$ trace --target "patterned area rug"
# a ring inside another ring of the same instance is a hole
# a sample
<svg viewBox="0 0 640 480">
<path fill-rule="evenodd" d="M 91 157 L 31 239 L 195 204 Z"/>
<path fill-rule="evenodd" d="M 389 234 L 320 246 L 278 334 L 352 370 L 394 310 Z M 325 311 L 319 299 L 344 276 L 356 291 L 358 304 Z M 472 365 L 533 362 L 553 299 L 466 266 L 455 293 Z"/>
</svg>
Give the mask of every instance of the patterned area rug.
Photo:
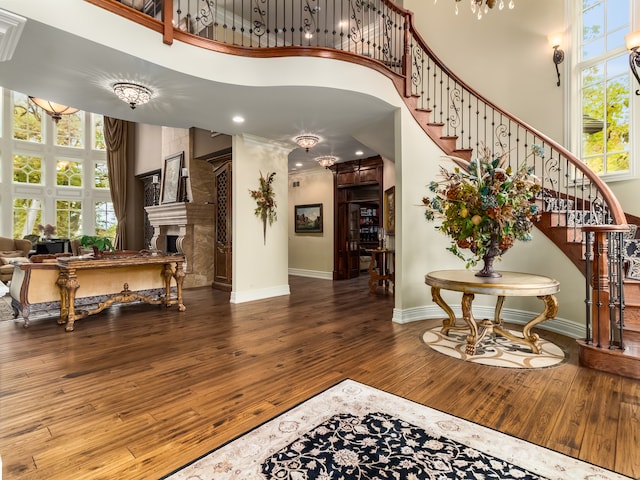
<svg viewBox="0 0 640 480">
<path fill-rule="evenodd" d="M 0 297 L 0 321 L 13 320 L 13 311 L 10 305 L 10 297 L 8 294 L 3 297 Z"/>
<path fill-rule="evenodd" d="M 379 479 L 415 480 L 424 479 L 544 479 L 600 480 L 629 479 L 623 476 L 526 442 L 351 380 L 346 380 L 164 478 L 171 480 L 228 480 Z"/>
<path fill-rule="evenodd" d="M 441 326 L 428 330 L 423 336 L 423 341 L 434 350 L 449 356 L 471 362 L 492 366 L 512 368 L 545 368 L 562 363 L 565 359 L 564 351 L 548 340 L 540 339 L 541 354 L 534 354 L 527 345 L 514 342 L 498 335 L 489 334 L 477 347 L 475 355 L 469 355 L 465 353 L 467 331 L 450 331 L 448 335 L 443 335 L 440 331 L 442 327 Z M 508 330 L 511 334 L 522 338 L 522 333 L 514 330 Z"/>
</svg>

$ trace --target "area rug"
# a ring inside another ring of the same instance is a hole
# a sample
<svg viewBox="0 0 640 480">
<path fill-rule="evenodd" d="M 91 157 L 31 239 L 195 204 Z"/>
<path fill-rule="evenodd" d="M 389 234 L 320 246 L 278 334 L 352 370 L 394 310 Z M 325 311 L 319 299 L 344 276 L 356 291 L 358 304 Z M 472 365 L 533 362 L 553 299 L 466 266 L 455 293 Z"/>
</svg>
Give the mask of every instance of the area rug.
<svg viewBox="0 0 640 480">
<path fill-rule="evenodd" d="M 444 335 L 440 331 L 442 327 L 440 326 L 424 332 L 423 341 L 432 349 L 449 356 L 471 362 L 492 366 L 512 368 L 544 368 L 560 364 L 565 360 L 565 355 L 561 348 L 548 340 L 540 339 L 541 354 L 534 354 L 527 345 L 514 342 L 499 335 L 490 334 L 479 344 L 474 355 L 469 355 L 465 353 L 467 331 L 449 331 L 448 335 Z M 508 330 L 511 334 L 522 338 L 522 333 L 514 330 Z"/>
<path fill-rule="evenodd" d="M 235 440 L 230 442 L 164 478 L 172 480 L 296 480 L 311 479 L 326 480 L 375 479 L 379 480 L 460 479 L 533 479 L 612 480 L 629 478 L 478 425 L 351 380 L 345 380 Z"/>
<path fill-rule="evenodd" d="M 9 303 L 9 298 L 11 298 L 7 296 L 5 297 L 0 297 L 0 321 L 13 320 L 13 311 Z"/>
</svg>

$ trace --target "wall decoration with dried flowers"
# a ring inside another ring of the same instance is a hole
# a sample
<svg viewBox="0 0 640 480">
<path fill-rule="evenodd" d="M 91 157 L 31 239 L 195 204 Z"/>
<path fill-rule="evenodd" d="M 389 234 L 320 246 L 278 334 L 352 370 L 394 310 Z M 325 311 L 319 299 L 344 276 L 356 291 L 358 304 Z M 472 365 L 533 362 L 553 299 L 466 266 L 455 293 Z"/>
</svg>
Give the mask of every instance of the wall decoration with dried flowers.
<svg viewBox="0 0 640 480">
<path fill-rule="evenodd" d="M 435 228 L 451 237 L 451 245 L 446 249 L 466 262 L 466 269 L 475 266 L 480 259 L 484 259 L 484 268 L 475 275 L 483 277 L 500 277 L 499 273 L 493 269 L 493 261 L 500 258 L 517 240 L 530 241 L 534 222 L 539 220 L 539 209 L 534 200 L 542 188 L 531 167 L 525 161 L 514 170 L 508 164 L 508 152 L 495 157 L 485 145 L 479 147 L 479 158 L 470 162 L 457 157 L 445 157 L 464 167 L 456 166 L 452 172 L 441 166 L 442 181 L 430 183 L 429 190 L 435 194 L 431 197 L 424 197 L 422 202 L 426 209 L 425 216 L 427 220 L 441 219 L 442 223 Z M 529 155 L 544 157 L 543 147 L 533 145 Z M 460 249 L 469 249 L 473 255 L 467 257 Z"/>
<path fill-rule="evenodd" d="M 261 171 L 259 181 L 261 186 L 256 190 L 249 190 L 251 197 L 255 200 L 257 205 L 254 211 L 255 215 L 262 220 L 263 226 L 263 232 L 264 244 L 266 244 L 266 230 L 267 224 L 272 225 L 277 218 L 275 195 L 272 184 L 276 173 L 275 172 L 269 173 L 268 171 L 265 178 Z"/>
</svg>

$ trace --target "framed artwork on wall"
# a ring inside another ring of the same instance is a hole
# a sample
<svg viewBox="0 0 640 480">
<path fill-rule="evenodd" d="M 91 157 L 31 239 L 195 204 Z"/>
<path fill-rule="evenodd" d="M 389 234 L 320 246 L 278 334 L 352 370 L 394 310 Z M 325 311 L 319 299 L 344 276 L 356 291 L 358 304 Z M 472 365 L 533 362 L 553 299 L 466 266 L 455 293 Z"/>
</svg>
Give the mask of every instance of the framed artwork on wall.
<svg viewBox="0 0 640 480">
<path fill-rule="evenodd" d="M 384 228 L 386 233 L 390 235 L 395 235 L 395 186 L 393 186 L 384 191 Z"/>
<path fill-rule="evenodd" d="M 323 232 L 323 204 L 309 204 L 307 205 L 295 205 L 294 219 L 295 231 L 297 233 L 319 233 Z"/>
<path fill-rule="evenodd" d="M 183 165 L 184 151 L 179 153 L 171 155 L 165 158 L 164 173 L 162 177 L 162 183 L 161 204 L 178 202 L 178 200 L 182 165 Z"/>
</svg>

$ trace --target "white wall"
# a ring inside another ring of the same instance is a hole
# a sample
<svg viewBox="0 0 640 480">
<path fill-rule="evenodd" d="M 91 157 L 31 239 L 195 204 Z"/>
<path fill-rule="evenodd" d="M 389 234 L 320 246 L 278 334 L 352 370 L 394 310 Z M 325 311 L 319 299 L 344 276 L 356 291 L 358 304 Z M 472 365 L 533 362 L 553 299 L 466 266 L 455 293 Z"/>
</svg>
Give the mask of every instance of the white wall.
<svg viewBox="0 0 640 480">
<path fill-rule="evenodd" d="M 135 144 L 134 175 L 141 175 L 153 171 L 162 169 L 164 161 L 162 150 L 162 127 L 153 125 L 141 124 L 135 123 Z"/>
<path fill-rule="evenodd" d="M 333 181 L 333 175 L 330 170 L 322 169 L 307 172 L 293 173 L 289 175 L 289 197 L 287 217 L 288 221 L 289 237 L 288 251 L 289 255 L 289 273 L 297 275 L 318 278 L 333 279 L 334 210 Z M 294 223 L 294 209 L 296 205 L 316 204 L 317 203 L 323 204 L 323 233 L 296 233 Z M 294 182 L 299 182 L 299 186 L 293 187 Z"/>
<path fill-rule="evenodd" d="M 238 303 L 281 295 L 289 295 L 287 238 L 288 230 L 287 214 L 288 196 L 288 150 L 265 139 L 245 136 L 234 136 L 232 142 L 233 155 L 232 164 L 233 173 L 232 234 L 233 242 L 231 303 Z M 249 191 L 258 189 L 260 185 L 259 179 L 261 174 L 265 177 L 272 172 L 276 173 L 273 185 L 277 207 L 277 220 L 271 225 L 267 224 L 266 241 L 263 235 L 263 227 L 261 219 L 255 216 L 256 201 L 251 198 Z"/>
</svg>

